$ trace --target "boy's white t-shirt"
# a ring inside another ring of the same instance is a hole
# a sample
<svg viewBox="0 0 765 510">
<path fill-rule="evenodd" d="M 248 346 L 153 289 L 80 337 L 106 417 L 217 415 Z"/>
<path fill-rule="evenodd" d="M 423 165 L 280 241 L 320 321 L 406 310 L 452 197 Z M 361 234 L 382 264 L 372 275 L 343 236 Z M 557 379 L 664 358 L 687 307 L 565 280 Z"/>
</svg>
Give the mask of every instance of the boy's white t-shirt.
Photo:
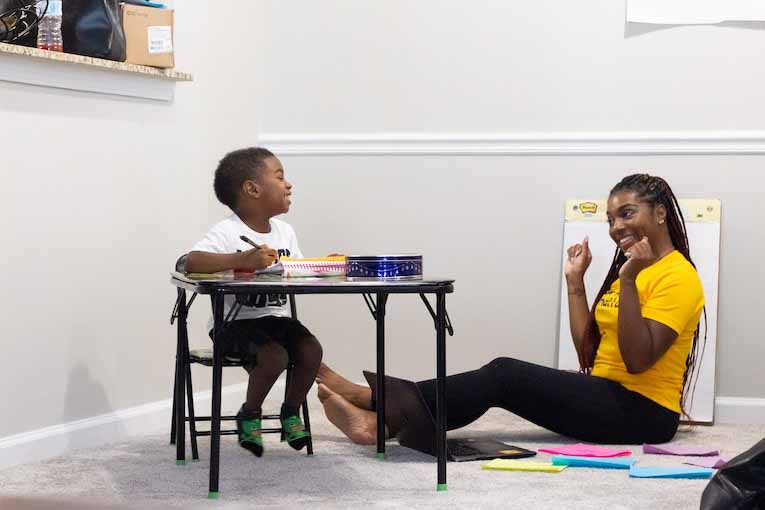
<svg viewBox="0 0 765 510">
<path fill-rule="evenodd" d="M 214 253 L 232 253 L 249 250 L 253 247 L 239 238 L 244 235 L 259 245 L 265 244 L 277 251 L 280 257 L 285 256 L 296 258 L 302 258 L 296 235 L 292 227 L 286 222 L 273 218 L 269 220 L 271 231 L 265 234 L 254 231 L 243 222 L 236 214 L 232 214 L 212 227 L 204 237 L 192 247 L 191 251 L 198 251 Z M 258 318 L 266 316 L 290 316 L 287 296 L 283 294 L 271 294 L 258 296 L 255 306 L 242 306 L 237 316 L 237 320 Z M 226 295 L 224 301 L 224 318 L 235 301 L 235 295 Z M 208 329 L 213 330 L 213 318 L 208 323 Z"/>
</svg>

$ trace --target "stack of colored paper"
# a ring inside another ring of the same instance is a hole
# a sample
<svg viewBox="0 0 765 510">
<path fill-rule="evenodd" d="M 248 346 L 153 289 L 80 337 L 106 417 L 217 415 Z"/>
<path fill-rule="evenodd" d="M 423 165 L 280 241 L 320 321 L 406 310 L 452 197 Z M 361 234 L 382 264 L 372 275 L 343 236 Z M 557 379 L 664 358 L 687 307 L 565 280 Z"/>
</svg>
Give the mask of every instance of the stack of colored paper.
<svg viewBox="0 0 765 510">
<path fill-rule="evenodd" d="M 716 447 L 697 445 L 688 445 L 666 444 L 659 445 L 643 444 L 643 452 L 649 454 L 700 457 L 699 459 L 687 460 L 683 462 L 685 464 L 717 469 L 727 463 L 727 460 L 719 456 L 719 449 Z"/>
<path fill-rule="evenodd" d="M 526 471 L 541 472 L 556 473 L 565 469 L 566 465 L 554 465 L 544 462 L 508 459 L 494 459 L 483 465 L 481 469 L 515 471 Z"/>
<path fill-rule="evenodd" d="M 642 467 L 632 466 L 628 476 L 638 478 L 678 478 L 701 479 L 707 479 L 711 477 L 713 473 L 712 469 L 696 467 Z"/>
<path fill-rule="evenodd" d="M 619 450 L 593 445 L 578 443 L 579 444 L 566 445 L 558 447 L 540 448 L 540 452 L 570 456 L 589 457 L 621 457 L 631 455 L 631 451 L 625 449 Z"/>
<path fill-rule="evenodd" d="M 599 458 L 576 456 L 565 456 L 557 455 L 552 457 L 552 465 L 562 465 L 575 467 L 603 468 L 608 469 L 628 469 L 637 461 L 634 457 Z"/>
<path fill-rule="evenodd" d="M 718 469 L 725 465 L 728 461 L 727 459 L 717 456 L 715 457 L 707 457 L 696 459 L 691 460 L 687 460 L 683 462 L 685 464 L 710 468 Z"/>
<path fill-rule="evenodd" d="M 719 456 L 719 449 L 715 447 L 692 445 L 687 445 L 665 444 L 661 445 L 643 444 L 643 452 L 650 454 L 672 455 L 681 456 Z"/>
</svg>

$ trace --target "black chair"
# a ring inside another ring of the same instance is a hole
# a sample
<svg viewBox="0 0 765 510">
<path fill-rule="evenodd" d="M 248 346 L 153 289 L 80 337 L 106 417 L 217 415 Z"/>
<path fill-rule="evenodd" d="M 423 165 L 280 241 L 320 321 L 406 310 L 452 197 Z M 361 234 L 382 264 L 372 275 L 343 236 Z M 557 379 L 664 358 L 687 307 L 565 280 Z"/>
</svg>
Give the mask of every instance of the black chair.
<svg viewBox="0 0 765 510">
<path fill-rule="evenodd" d="M 190 350 L 188 344 L 187 325 L 187 312 L 196 297 L 195 292 L 186 304 L 186 291 L 178 288 L 178 296 L 171 318 L 171 325 L 177 318 L 178 322 L 177 346 L 173 398 L 173 408 L 171 425 L 170 444 L 176 444 L 177 432 L 176 396 L 179 384 L 185 384 L 187 398 L 188 416 L 184 417 L 184 421 L 188 423 L 192 452 L 192 460 L 199 461 L 197 438 L 201 436 L 211 436 L 211 430 L 196 431 L 196 422 L 211 422 L 211 416 L 197 416 L 194 409 L 193 390 L 191 372 L 191 364 L 195 362 L 212 368 L 213 362 L 213 352 L 211 348 L 197 349 Z M 241 359 L 231 356 L 223 356 L 223 367 L 243 367 L 244 363 Z M 303 419 L 306 430 L 310 433 L 310 422 L 307 401 L 302 404 Z M 284 440 L 284 430 L 280 427 L 263 428 L 261 433 L 279 433 Z M 289 386 L 294 365 L 290 363 L 287 368 L 286 377 L 285 395 Z M 293 318 L 297 318 L 294 295 L 289 295 L 291 314 Z M 279 420 L 279 414 L 263 414 L 263 420 Z M 220 430 L 220 435 L 237 435 L 237 429 Z M 313 456 L 312 438 L 308 437 L 307 454 Z M 235 421 L 237 416 L 221 416 L 221 421 Z M 181 438 L 185 440 L 185 434 L 180 434 Z M 186 462 L 177 460 L 178 465 Z"/>
</svg>

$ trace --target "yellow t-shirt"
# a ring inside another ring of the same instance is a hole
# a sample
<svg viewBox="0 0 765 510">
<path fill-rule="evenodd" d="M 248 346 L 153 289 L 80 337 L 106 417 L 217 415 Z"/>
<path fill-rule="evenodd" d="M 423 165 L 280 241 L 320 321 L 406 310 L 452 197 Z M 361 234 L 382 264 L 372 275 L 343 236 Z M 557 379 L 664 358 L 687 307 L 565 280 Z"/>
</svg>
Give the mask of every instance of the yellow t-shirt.
<svg viewBox="0 0 765 510">
<path fill-rule="evenodd" d="M 642 316 L 666 325 L 679 334 L 670 347 L 651 368 L 641 373 L 631 375 L 626 369 L 618 344 L 617 327 L 620 285 L 619 278 L 614 282 L 598 304 L 595 311 L 595 318 L 601 334 L 601 340 L 591 374 L 618 382 L 628 389 L 637 392 L 671 410 L 680 413 L 680 401 L 687 358 L 704 303 L 703 289 L 697 272 L 681 253 L 675 250 L 639 273 L 636 282 Z"/>
</svg>

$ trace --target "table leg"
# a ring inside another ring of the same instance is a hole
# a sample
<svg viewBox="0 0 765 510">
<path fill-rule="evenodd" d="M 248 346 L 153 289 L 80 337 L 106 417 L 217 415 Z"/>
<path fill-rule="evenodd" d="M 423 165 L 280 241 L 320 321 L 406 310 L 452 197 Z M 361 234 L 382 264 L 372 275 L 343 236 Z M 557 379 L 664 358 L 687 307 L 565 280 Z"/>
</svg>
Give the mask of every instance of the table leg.
<svg viewBox="0 0 765 510">
<path fill-rule="evenodd" d="M 385 459 L 385 378 L 385 324 L 386 304 L 388 295 L 384 293 L 377 293 L 376 321 L 377 329 L 377 390 L 376 394 L 377 416 L 377 457 L 381 459 Z"/>
<path fill-rule="evenodd" d="M 445 342 L 446 330 L 446 323 L 445 318 L 446 312 L 445 297 L 445 293 L 437 293 L 437 377 L 436 406 L 437 422 L 436 443 L 438 460 L 437 475 L 437 491 L 447 491 L 446 470 L 446 422 L 447 418 L 446 411 L 446 346 Z"/>
<path fill-rule="evenodd" d="M 170 442 L 171 446 L 176 444 L 176 428 L 177 424 L 176 413 L 176 403 L 175 398 L 177 394 L 177 371 L 178 369 L 177 364 L 179 362 L 176 355 L 176 364 L 174 370 L 174 380 L 173 395 L 172 412 L 171 423 Z"/>
<path fill-rule="evenodd" d="M 175 374 L 175 396 L 174 400 L 175 406 L 174 412 L 176 437 L 176 465 L 185 465 L 185 380 L 186 374 L 183 362 L 185 358 L 183 350 L 184 343 L 183 338 L 186 321 L 186 295 L 185 290 L 178 288 L 177 344 Z"/>
<path fill-rule="evenodd" d="M 218 500 L 219 494 L 220 437 L 222 373 L 222 367 L 223 349 L 222 340 L 224 296 L 219 294 L 215 294 L 210 297 L 213 301 L 214 329 L 213 342 L 213 370 L 212 395 L 210 469 L 209 491 L 208 498 Z"/>
<path fill-rule="evenodd" d="M 188 427 L 191 445 L 192 455 L 192 462 L 199 462 L 197 434 L 195 422 L 194 401 L 194 397 L 191 372 L 191 368 L 188 356 L 189 354 L 188 335 L 185 327 L 184 330 L 183 365 L 185 369 L 185 376 L 187 397 Z"/>
</svg>

